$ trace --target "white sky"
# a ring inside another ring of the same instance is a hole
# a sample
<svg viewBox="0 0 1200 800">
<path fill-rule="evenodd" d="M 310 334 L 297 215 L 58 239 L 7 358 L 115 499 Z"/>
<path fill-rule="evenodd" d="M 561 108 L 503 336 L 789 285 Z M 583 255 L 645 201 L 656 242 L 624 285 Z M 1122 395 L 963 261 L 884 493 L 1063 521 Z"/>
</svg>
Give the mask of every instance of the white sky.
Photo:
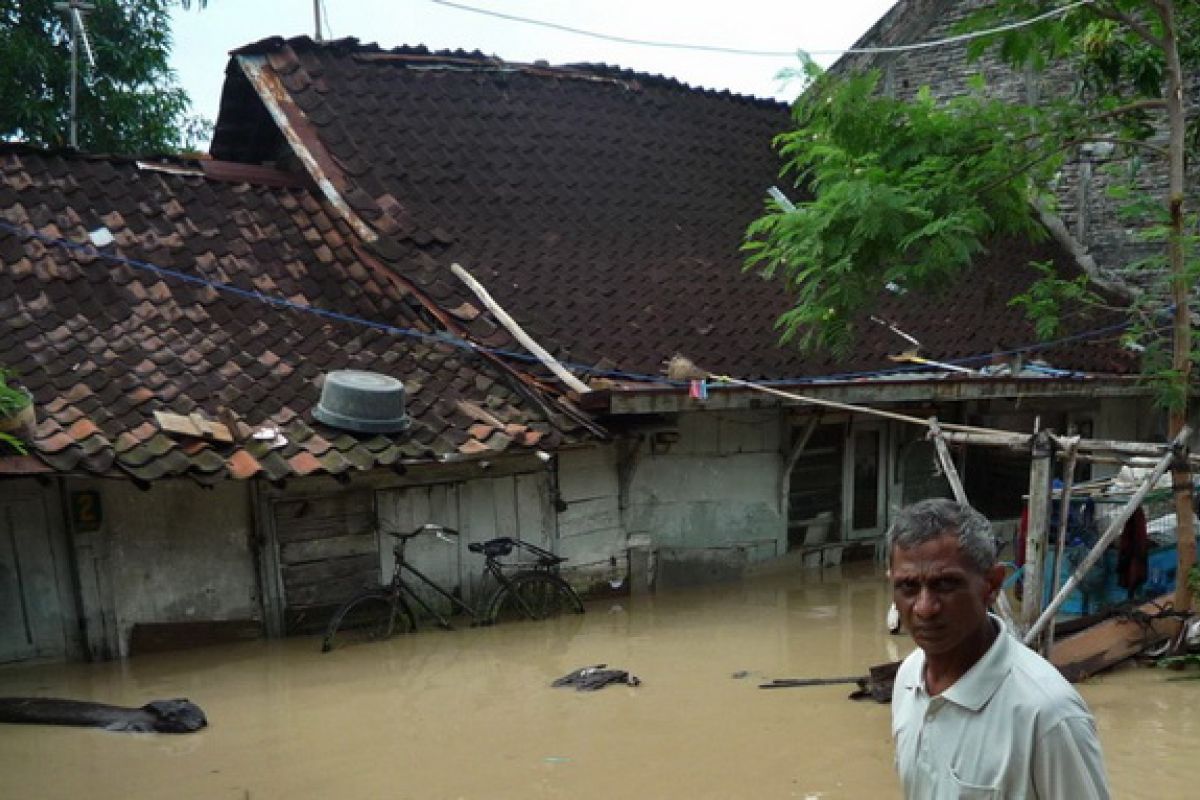
<svg viewBox="0 0 1200 800">
<path fill-rule="evenodd" d="M 404 45 L 424 45 L 432 49 L 478 50 L 514 62 L 547 61 L 551 63 L 599 62 L 678 79 L 690 85 L 791 101 L 796 91 L 783 88 L 775 76 L 782 69 L 799 65 L 795 57 L 760 57 L 621 44 L 480 15 L 425 0 L 323 0 L 328 23 L 325 38 L 353 37 L 388 48 Z M 833 50 L 849 47 L 894 4 L 892 0 L 614 0 L 460 0 L 463 4 L 619 37 L 760 51 Z M 313 0 L 208 0 L 206 9 L 174 12 L 172 64 L 193 101 L 194 111 L 215 121 L 229 50 L 272 35 L 289 36 L 314 33 Z M 814 56 L 823 66 L 832 63 L 834 56 Z"/>
</svg>

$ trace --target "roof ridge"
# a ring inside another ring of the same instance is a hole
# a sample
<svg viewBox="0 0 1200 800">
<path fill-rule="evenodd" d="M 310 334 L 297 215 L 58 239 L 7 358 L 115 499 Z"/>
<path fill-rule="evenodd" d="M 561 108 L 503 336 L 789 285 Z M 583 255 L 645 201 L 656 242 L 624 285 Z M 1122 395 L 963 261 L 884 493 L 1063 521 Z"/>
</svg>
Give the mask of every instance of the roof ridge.
<svg viewBox="0 0 1200 800">
<path fill-rule="evenodd" d="M 496 69 L 506 69 L 551 77 L 583 77 L 608 79 L 658 87 L 763 106 L 787 108 L 788 104 L 774 99 L 739 93 L 728 90 L 694 86 L 678 79 L 604 63 L 586 62 L 552 64 L 544 60 L 530 62 L 508 61 L 496 55 L 488 55 L 479 50 L 447 49 L 433 50 L 424 45 L 401 45 L 386 50 L 376 43 L 363 44 L 355 36 L 319 42 L 306 35 L 286 38 L 274 36 L 244 46 L 230 52 L 230 56 L 247 55 L 263 55 L 289 48 L 296 52 L 327 50 L 339 55 L 364 56 L 362 62 L 385 61 L 392 63 L 410 61 L 427 66 L 442 63 L 455 66 L 474 65 Z"/>
</svg>

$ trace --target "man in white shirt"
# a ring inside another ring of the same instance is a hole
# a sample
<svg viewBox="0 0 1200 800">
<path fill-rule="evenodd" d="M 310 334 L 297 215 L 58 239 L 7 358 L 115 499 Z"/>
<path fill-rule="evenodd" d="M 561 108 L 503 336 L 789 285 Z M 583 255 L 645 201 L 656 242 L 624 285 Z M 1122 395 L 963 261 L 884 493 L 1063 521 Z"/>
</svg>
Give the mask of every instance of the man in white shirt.
<svg viewBox="0 0 1200 800">
<path fill-rule="evenodd" d="M 898 769 L 906 798 L 925 800 L 948 798 L 1003 798 L 1007 800 L 1106 800 L 1110 797 L 1094 720 L 1081 697 L 1053 666 L 1018 641 L 988 609 L 1003 584 L 1004 568 L 998 564 L 989 522 L 977 512 L 947 499 L 924 500 L 902 510 L 888 533 L 889 567 L 894 599 L 904 626 L 919 647 L 902 663 L 893 686 L 892 727 Z"/>
</svg>

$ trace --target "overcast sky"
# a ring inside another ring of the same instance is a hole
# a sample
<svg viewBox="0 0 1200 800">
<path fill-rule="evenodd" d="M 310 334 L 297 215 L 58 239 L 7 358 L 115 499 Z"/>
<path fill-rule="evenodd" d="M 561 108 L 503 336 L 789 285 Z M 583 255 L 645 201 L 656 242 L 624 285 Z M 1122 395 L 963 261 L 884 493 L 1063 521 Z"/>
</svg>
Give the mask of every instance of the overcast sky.
<svg viewBox="0 0 1200 800">
<path fill-rule="evenodd" d="M 403 45 L 424 45 L 433 49 L 477 50 L 514 62 L 544 60 L 551 63 L 598 62 L 676 78 L 691 85 L 791 101 L 796 91 L 784 89 L 775 77 L 779 70 L 799 64 L 794 55 L 765 57 L 624 44 L 474 13 L 430 0 L 324 0 L 326 39 L 350 36 L 388 48 Z M 787 53 L 838 50 L 849 46 L 891 7 L 895 0 L 727 0 L 718 3 L 699 0 L 454 0 L 464 5 L 617 37 L 713 47 Z M 215 121 L 229 50 L 271 35 L 289 36 L 314 33 L 313 0 L 209 0 L 204 10 L 175 11 L 173 64 L 198 113 Z M 833 63 L 833 55 L 813 55 L 820 64 Z"/>
</svg>

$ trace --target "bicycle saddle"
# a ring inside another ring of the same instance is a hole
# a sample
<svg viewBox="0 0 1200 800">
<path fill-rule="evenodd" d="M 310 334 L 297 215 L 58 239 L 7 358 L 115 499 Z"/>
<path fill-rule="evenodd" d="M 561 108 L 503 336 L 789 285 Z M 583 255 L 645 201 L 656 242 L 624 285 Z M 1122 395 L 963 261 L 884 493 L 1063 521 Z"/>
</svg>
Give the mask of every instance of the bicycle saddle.
<svg viewBox="0 0 1200 800">
<path fill-rule="evenodd" d="M 511 537 L 499 537 L 481 543 L 477 542 L 473 542 L 468 545 L 468 549 L 472 552 L 481 553 L 490 558 L 495 558 L 509 555 L 512 552 L 515 542 Z"/>
</svg>

